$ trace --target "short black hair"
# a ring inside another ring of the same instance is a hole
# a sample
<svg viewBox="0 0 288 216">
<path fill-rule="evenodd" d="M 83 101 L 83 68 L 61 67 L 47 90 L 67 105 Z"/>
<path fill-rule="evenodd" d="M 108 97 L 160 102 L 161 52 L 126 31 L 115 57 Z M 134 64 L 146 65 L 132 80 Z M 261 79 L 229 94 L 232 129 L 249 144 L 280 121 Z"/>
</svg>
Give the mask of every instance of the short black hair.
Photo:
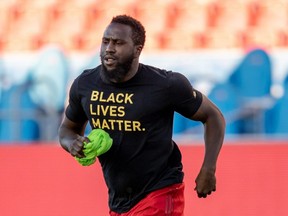
<svg viewBox="0 0 288 216">
<path fill-rule="evenodd" d="M 111 23 L 117 23 L 127 25 L 131 27 L 132 29 L 132 39 L 135 45 L 141 45 L 144 47 L 146 36 L 146 32 L 144 27 L 141 23 L 141 22 L 132 17 L 128 15 L 118 15 L 114 17 L 113 17 L 111 21 Z"/>
</svg>

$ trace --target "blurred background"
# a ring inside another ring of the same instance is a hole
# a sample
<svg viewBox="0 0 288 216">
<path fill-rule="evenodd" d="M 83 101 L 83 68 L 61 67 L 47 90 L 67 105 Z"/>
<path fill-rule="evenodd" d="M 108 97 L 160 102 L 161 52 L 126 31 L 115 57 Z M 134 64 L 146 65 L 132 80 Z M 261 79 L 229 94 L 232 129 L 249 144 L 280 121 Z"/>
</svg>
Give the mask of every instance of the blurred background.
<svg viewBox="0 0 288 216">
<path fill-rule="evenodd" d="M 288 0 L 104 0 L 0 0 L 0 161 L 1 167 L 0 182 L 5 183 L 0 186 L 1 195 L 5 194 L 5 199 L 0 196 L 0 206 L 5 215 L 32 215 L 34 206 L 27 203 L 37 203 L 39 209 L 34 209 L 35 215 L 75 215 L 70 211 L 60 211 L 61 207 L 50 208 L 56 211 L 47 211 L 45 201 L 39 202 L 38 197 L 46 197 L 46 201 L 55 205 L 54 188 L 56 183 L 52 179 L 57 178 L 66 183 L 56 186 L 58 192 L 62 186 L 63 199 L 57 201 L 67 203 L 72 201 L 65 198 L 71 191 L 67 190 L 63 191 L 63 185 L 69 188 L 70 179 L 94 179 L 94 170 L 86 169 L 84 173 L 72 164 L 70 157 L 59 148 L 57 132 L 66 104 L 67 93 L 72 82 L 84 69 L 96 67 L 100 62 L 99 49 L 103 32 L 113 16 L 121 14 L 128 14 L 140 20 L 146 28 L 147 36 L 146 43 L 140 59 L 143 63 L 182 73 L 190 80 L 193 86 L 204 93 L 222 110 L 227 122 L 226 139 L 222 162 L 220 174 L 226 186 L 237 180 L 239 188 L 232 198 L 228 188 L 214 203 L 220 204 L 212 207 L 218 215 L 270 215 L 287 215 L 288 211 L 283 204 L 283 196 L 288 194 L 287 182 L 288 122 Z M 202 145 L 203 128 L 201 124 L 189 121 L 175 113 L 173 136 L 184 150 L 184 160 L 190 165 L 188 152 L 192 149 L 201 154 L 198 145 Z M 263 196 L 256 202 L 249 200 L 239 213 L 231 200 L 242 201 L 247 194 L 255 194 L 255 189 L 259 185 L 260 177 L 268 198 L 263 201 Z M 13 208 L 11 203 L 20 194 L 27 194 L 25 208 Z M 200 208 L 186 210 L 187 216 L 199 214 L 208 208 L 194 200 Z M 52 190 L 39 193 L 46 186 L 32 187 L 44 182 Z M 52 166 L 45 162 L 49 157 L 59 162 Z M 225 202 L 231 201 L 229 210 L 218 206 Z M 94 215 L 108 215 L 100 212 L 95 206 Z M 279 176 L 270 178 L 266 185 L 264 179 L 268 176 Z M 277 186 L 281 187 L 279 196 L 275 191 Z M 250 183 L 242 178 L 248 174 Z M 103 205 L 98 206 L 107 208 L 106 199 Z M 43 170 L 34 164 L 39 164 L 43 165 Z M 26 183 L 19 184 L 24 177 Z M 91 215 L 91 211 L 86 213 L 81 215 Z M 189 191 L 188 201 L 191 195 Z"/>
<path fill-rule="evenodd" d="M 74 78 L 86 68 L 92 68 L 99 64 L 99 48 L 103 31 L 114 15 L 125 13 L 135 17 L 143 23 L 147 31 L 147 40 L 140 62 L 184 73 L 190 80 L 193 86 L 203 92 L 221 108 L 227 120 L 227 135 L 231 137 L 249 135 L 276 137 L 287 137 L 288 124 L 284 115 L 287 111 L 288 83 L 288 2 L 284 0 L 232 0 L 147 0 L 143 1 L 131 0 L 122 1 L 118 0 L 40 0 L 0 0 L 0 140 L 5 142 L 51 140 L 57 139 L 57 129 L 66 103 L 65 99 L 70 85 Z M 198 134 L 202 127 L 195 123 L 191 123 L 176 113 L 174 135 Z"/>
</svg>

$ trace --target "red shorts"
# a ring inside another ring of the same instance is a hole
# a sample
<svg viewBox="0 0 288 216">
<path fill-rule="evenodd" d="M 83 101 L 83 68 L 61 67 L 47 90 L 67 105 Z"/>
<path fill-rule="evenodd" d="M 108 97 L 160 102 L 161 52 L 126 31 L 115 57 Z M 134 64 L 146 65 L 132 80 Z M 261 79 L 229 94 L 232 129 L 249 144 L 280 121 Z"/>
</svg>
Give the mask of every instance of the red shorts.
<svg viewBox="0 0 288 216">
<path fill-rule="evenodd" d="M 154 191 L 149 194 L 137 204 L 129 211 L 125 213 L 120 214 L 115 212 L 110 211 L 110 216 L 167 216 L 183 216 L 184 208 L 184 183 L 179 183 L 181 184 L 176 184 Z"/>
</svg>

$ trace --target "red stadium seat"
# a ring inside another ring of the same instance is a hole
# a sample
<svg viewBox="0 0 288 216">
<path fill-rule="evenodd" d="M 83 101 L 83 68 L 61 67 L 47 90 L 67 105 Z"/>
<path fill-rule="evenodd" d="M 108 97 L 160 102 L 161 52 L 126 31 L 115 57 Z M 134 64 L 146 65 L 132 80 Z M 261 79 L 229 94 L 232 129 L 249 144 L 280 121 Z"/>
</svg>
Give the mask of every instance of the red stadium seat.
<svg viewBox="0 0 288 216">
<path fill-rule="evenodd" d="M 276 46 L 281 47 L 288 47 L 288 31 L 286 30 L 287 31 L 283 30 L 280 30 L 276 33 L 277 35 L 276 34 L 277 38 L 277 42 Z"/>
<path fill-rule="evenodd" d="M 271 47 L 286 47 L 286 38 L 288 14 L 288 2 L 284 0 L 265 0 L 261 1 L 255 0 L 207 0 L 203 1 L 187 0 L 180 1 L 174 0 L 129 0 L 125 1 L 117 0 L 84 0 L 48 0 L 44 1 L 32 0 L 2 0 L 0 4 L 0 33 L 2 40 L 2 49 L 13 50 L 34 50 L 46 43 L 56 43 L 70 50 L 83 51 L 100 45 L 100 32 L 102 33 L 113 16 L 120 14 L 128 14 L 140 20 L 145 26 L 147 34 L 146 50 L 169 49 L 179 49 L 179 47 L 202 48 L 221 48 L 234 47 L 243 48 L 248 46 L 259 45 Z M 22 38 L 22 43 L 18 38 Z M 180 40 L 184 39 L 185 43 Z"/>
<path fill-rule="evenodd" d="M 223 6 L 220 2 L 216 1 L 214 1 L 209 3 L 208 3 L 206 7 L 206 11 L 207 21 L 206 26 L 209 28 L 213 28 L 218 26 L 219 24 L 219 19 L 223 12 Z"/>
<path fill-rule="evenodd" d="M 264 11 L 264 7 L 261 1 L 252 1 L 247 4 L 247 14 L 248 18 L 247 23 L 249 27 L 254 27 L 258 25 L 259 25 L 261 17 L 263 16 Z"/>
<path fill-rule="evenodd" d="M 209 38 L 208 34 L 204 32 L 197 32 L 192 35 L 192 37 L 193 43 L 192 48 L 203 49 L 208 48 L 209 46 L 210 41 Z"/>
</svg>

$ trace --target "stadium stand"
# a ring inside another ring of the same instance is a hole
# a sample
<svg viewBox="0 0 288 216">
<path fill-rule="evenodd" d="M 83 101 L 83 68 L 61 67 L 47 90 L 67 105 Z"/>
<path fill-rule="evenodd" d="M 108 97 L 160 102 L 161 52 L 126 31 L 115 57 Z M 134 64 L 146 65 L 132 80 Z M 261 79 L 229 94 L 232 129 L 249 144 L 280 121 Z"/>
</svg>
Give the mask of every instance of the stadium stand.
<svg viewBox="0 0 288 216">
<path fill-rule="evenodd" d="M 29 0 L 1 0 L 0 5 L 0 54 L 7 56 L 16 56 L 21 52 L 24 56 L 31 54 L 37 57 L 35 61 L 30 64 L 27 71 L 27 77 L 19 83 L 7 83 L 7 76 L 12 76 L 11 67 L 4 73 L 6 65 L 0 68 L 1 75 L 0 90 L 1 135 L 0 140 L 39 139 L 55 139 L 56 131 L 47 134 L 43 128 L 46 117 L 56 119 L 49 127 L 56 128 L 65 104 L 65 98 L 70 81 L 85 68 L 90 68 L 100 63 L 98 49 L 100 45 L 102 32 L 113 15 L 126 14 L 136 17 L 145 25 L 147 32 L 145 52 L 149 53 L 166 52 L 176 52 L 173 61 L 163 63 L 162 59 L 156 59 L 152 61 L 171 68 L 176 71 L 186 71 L 194 75 L 193 69 L 181 60 L 181 52 L 190 53 L 212 51 L 221 54 L 222 51 L 239 50 L 242 57 L 225 79 L 214 81 L 209 80 L 215 71 L 209 71 L 200 77 L 208 80 L 211 84 L 211 89 L 205 92 L 223 111 L 228 120 L 227 129 L 227 134 L 266 133 L 273 134 L 282 133 L 287 126 L 283 119 L 287 100 L 287 89 L 281 98 L 276 98 L 272 96 L 270 91 L 275 80 L 275 69 L 271 55 L 275 49 L 285 50 L 288 46 L 288 2 L 284 0 L 184 0 L 180 3 L 176 0 L 149 0 L 145 1 L 135 0 L 49 0 L 45 1 Z M 27 118 L 19 120 L 17 128 L 29 122 L 25 133 L 29 138 L 20 133 L 12 133 L 9 124 L 13 124 L 15 113 L 21 113 L 23 106 L 35 111 L 41 121 L 32 124 L 28 113 Z M 182 116 L 175 114 L 174 127 L 174 135 L 194 131 L 199 125 L 186 121 Z M 74 59 L 80 60 L 75 63 L 70 59 L 75 55 Z M 83 55 L 86 60 L 79 63 Z M 191 79 L 193 83 L 199 81 Z M 13 99 L 22 97 L 17 101 Z M 218 63 L 213 63 L 216 68 Z M 13 59 L 10 64 L 14 64 Z"/>
<path fill-rule="evenodd" d="M 12 142 L 19 141 L 53 140 L 57 137 L 57 129 L 64 109 L 67 85 L 69 79 L 67 59 L 62 51 L 57 48 L 51 47 L 43 50 L 35 64 L 30 68 L 26 78 L 19 83 L 10 83 L 8 86 L 4 84 L 6 74 L 3 75 L 1 85 L 0 116 L 1 116 L 0 127 L 0 140 Z"/>
<path fill-rule="evenodd" d="M 163 46 L 163 36 L 168 32 L 176 41 L 180 41 L 185 33 L 193 38 L 204 34 L 211 42 L 201 46 L 191 43 L 187 43 L 188 49 L 201 48 L 222 48 L 226 41 L 230 44 L 227 48 L 246 48 L 249 42 L 261 46 L 287 46 L 287 43 L 281 43 L 280 32 L 286 32 L 288 1 L 280 0 L 273 1 L 269 0 L 262 1 L 250 0 L 237 0 L 233 1 L 225 0 L 183 0 L 180 5 L 177 0 L 162 1 L 164 0 L 148 1 L 128 0 L 124 1 L 114 0 L 103 1 L 99 0 L 70 1 L 62 0 L 37 1 L 33 0 L 17 0 L 11 1 L 5 0 L 0 2 L 0 17 L 2 46 L 5 51 L 26 50 L 34 50 L 48 43 L 56 43 L 69 51 L 86 51 L 92 49 L 101 42 L 97 39 L 98 32 L 103 29 L 113 15 L 125 13 L 134 16 L 144 23 L 147 28 L 148 35 L 153 35 L 148 41 L 146 49 L 177 49 L 177 46 Z M 248 43 L 241 42 L 241 33 L 248 37 Z M 261 35 L 266 35 L 265 39 L 261 39 Z M 160 34 L 162 37 L 153 37 Z"/>
</svg>

